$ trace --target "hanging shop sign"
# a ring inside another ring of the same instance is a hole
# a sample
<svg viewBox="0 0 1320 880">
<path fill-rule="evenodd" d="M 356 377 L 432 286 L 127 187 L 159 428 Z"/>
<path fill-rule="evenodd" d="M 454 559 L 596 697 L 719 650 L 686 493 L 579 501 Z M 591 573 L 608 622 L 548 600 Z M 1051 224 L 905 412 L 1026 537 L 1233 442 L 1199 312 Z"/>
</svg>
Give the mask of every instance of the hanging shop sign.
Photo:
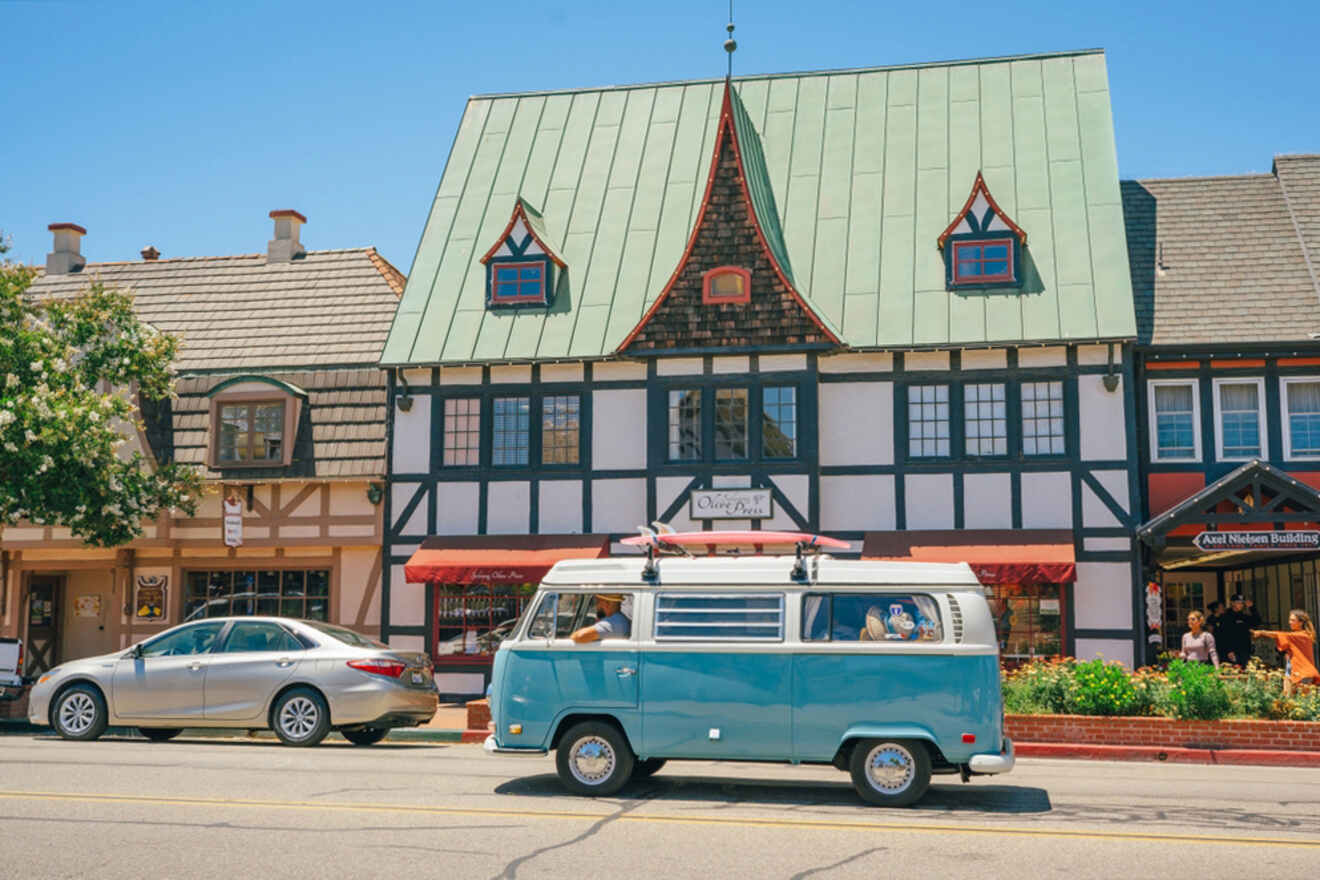
<svg viewBox="0 0 1320 880">
<path fill-rule="evenodd" d="M 231 497 L 223 502 L 223 538 L 226 545 L 232 547 L 242 546 L 243 541 L 242 502 L 235 497 Z"/>
<path fill-rule="evenodd" d="M 1204 552 L 1227 551 L 1291 551 L 1320 550 L 1320 531 L 1308 530 L 1288 531 L 1203 531 L 1194 538 L 1195 547 Z"/>
<path fill-rule="evenodd" d="M 137 619 L 150 620 L 156 620 L 163 619 L 164 615 L 166 589 L 168 582 L 168 575 L 138 575 L 136 583 L 135 615 Z"/>
<path fill-rule="evenodd" d="M 689 517 L 694 520 L 713 519 L 764 519 L 773 517 L 772 491 L 768 489 L 737 489 L 733 490 L 693 490 L 689 496 Z"/>
</svg>

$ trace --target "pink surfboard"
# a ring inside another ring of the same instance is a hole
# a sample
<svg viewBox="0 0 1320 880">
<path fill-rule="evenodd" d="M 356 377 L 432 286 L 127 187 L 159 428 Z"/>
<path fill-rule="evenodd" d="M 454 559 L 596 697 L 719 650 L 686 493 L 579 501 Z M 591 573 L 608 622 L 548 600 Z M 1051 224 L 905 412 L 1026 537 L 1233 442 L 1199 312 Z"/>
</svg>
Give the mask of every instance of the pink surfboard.
<svg viewBox="0 0 1320 880">
<path fill-rule="evenodd" d="M 748 549 L 757 553 L 766 552 L 768 548 L 794 549 L 799 545 L 809 548 L 846 550 L 851 548 L 848 542 L 809 533 L 749 530 L 745 531 L 707 531 L 658 534 L 653 537 L 640 535 L 622 539 L 623 544 L 634 546 L 666 546 L 693 549 L 701 548 L 710 554 L 736 552 Z"/>
</svg>

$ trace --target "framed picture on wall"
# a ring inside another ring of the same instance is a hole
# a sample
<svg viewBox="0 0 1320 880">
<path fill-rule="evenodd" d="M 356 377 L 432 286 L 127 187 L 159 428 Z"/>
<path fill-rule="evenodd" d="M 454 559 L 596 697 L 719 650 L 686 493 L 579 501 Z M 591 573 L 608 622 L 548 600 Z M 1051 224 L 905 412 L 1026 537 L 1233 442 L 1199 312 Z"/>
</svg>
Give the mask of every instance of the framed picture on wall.
<svg viewBox="0 0 1320 880">
<path fill-rule="evenodd" d="M 168 577 L 164 575 L 140 575 L 137 579 L 136 588 L 135 617 L 140 620 L 158 620 L 164 617 Z"/>
</svg>

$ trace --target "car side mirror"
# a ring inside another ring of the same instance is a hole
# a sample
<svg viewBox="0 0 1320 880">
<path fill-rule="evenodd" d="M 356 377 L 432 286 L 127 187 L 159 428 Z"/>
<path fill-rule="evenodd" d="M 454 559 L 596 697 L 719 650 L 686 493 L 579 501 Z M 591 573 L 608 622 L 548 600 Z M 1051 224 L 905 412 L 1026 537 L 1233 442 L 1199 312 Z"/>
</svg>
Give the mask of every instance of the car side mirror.
<svg viewBox="0 0 1320 880">
<path fill-rule="evenodd" d="M 142 659 L 143 655 L 142 643 L 140 643 L 133 646 L 131 653 L 134 659 Z"/>
</svg>

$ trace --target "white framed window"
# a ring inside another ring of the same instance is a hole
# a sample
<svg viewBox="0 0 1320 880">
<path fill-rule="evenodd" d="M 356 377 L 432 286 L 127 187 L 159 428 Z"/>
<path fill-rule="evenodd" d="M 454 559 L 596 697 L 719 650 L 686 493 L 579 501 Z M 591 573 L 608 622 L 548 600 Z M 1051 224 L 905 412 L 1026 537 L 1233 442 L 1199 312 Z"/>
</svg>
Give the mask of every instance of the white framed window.
<svg viewBox="0 0 1320 880">
<path fill-rule="evenodd" d="M 1265 445 L 1264 380 L 1260 378 L 1217 378 L 1213 381 L 1217 459 L 1225 461 L 1264 458 Z"/>
<path fill-rule="evenodd" d="M 1049 455 L 1063 455 L 1065 450 L 1063 383 L 1059 381 L 1024 381 L 1021 385 L 1022 427 L 1022 452 L 1026 456 Z"/>
<path fill-rule="evenodd" d="M 963 387 L 964 409 L 964 442 L 966 454 L 970 456 L 1000 456 L 1008 454 L 1007 438 L 1006 387 L 1004 383 L 969 383 Z"/>
<path fill-rule="evenodd" d="M 1280 378 L 1284 450 L 1285 458 L 1299 460 L 1320 460 L 1320 376 L 1290 377 Z"/>
<path fill-rule="evenodd" d="M 1201 459 L 1200 421 L 1198 383 L 1196 379 L 1154 380 L 1148 382 L 1148 405 L 1151 429 L 1151 457 L 1153 461 L 1193 461 Z"/>
<path fill-rule="evenodd" d="M 910 457 L 948 457 L 950 453 L 950 418 L 949 385 L 915 385 L 908 388 L 908 413 L 909 445 L 908 452 Z"/>
<path fill-rule="evenodd" d="M 479 398 L 450 398 L 444 400 L 443 467 L 479 465 L 480 441 L 480 414 L 481 402 Z"/>
</svg>

